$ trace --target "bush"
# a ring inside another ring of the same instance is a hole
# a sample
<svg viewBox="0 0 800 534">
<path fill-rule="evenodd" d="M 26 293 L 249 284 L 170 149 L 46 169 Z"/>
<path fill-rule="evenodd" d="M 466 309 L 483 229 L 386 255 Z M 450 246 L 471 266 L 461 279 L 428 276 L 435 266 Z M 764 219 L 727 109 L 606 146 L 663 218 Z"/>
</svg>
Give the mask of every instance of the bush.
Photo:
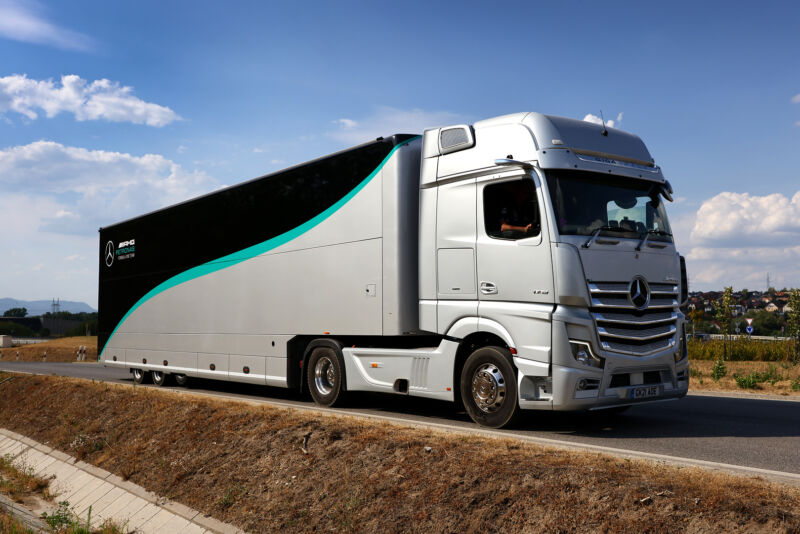
<svg viewBox="0 0 800 534">
<path fill-rule="evenodd" d="M 783 377 L 777 372 L 777 368 L 771 364 L 766 372 L 752 372 L 746 375 L 733 374 L 739 388 L 746 389 L 756 389 L 760 383 L 769 382 L 773 385 L 778 381 L 782 380 Z"/>
<path fill-rule="evenodd" d="M 736 340 L 729 341 L 727 361 L 791 361 L 793 357 L 792 352 L 793 348 L 792 341 L 779 340 L 773 341 L 760 341 L 742 337 Z M 695 360 L 719 360 L 723 358 L 723 340 L 700 341 L 692 338 L 688 342 L 689 357 Z"/>
<path fill-rule="evenodd" d="M 759 385 L 753 373 L 745 375 L 740 375 L 734 374 L 734 378 L 738 386 L 743 389 L 754 389 Z"/>
<path fill-rule="evenodd" d="M 724 363 L 720 358 L 715 363 L 712 369 L 712 377 L 715 382 L 727 375 L 727 369 Z"/>
</svg>

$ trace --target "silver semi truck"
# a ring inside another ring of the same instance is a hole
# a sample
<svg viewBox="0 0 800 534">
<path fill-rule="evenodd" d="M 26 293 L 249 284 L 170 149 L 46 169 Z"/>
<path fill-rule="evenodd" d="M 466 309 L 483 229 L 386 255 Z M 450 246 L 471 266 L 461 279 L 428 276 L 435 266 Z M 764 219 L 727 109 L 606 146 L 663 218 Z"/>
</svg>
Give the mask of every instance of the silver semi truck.
<svg viewBox="0 0 800 534">
<path fill-rule="evenodd" d="M 336 405 L 348 391 L 373 391 L 461 402 L 478 425 L 506 426 L 520 410 L 622 409 L 633 404 L 679 398 L 688 393 L 689 373 L 682 306 L 688 295 L 684 263 L 675 248 L 665 209 L 673 191 L 638 136 L 598 124 L 535 113 L 519 113 L 468 124 L 429 129 L 421 136 L 397 134 L 100 229 L 99 263 L 100 358 L 105 365 L 130 369 L 136 382 L 152 379 L 157 385 L 199 377 L 305 390 L 321 405 Z"/>
</svg>

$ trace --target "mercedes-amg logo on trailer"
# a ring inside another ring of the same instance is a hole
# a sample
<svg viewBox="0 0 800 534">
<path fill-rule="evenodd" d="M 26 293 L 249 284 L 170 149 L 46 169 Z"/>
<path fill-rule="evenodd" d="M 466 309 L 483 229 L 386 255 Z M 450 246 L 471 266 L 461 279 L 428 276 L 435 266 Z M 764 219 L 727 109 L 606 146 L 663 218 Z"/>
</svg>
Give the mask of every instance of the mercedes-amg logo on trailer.
<svg viewBox="0 0 800 534">
<path fill-rule="evenodd" d="M 641 276 L 637 276 L 632 279 L 628 291 L 630 301 L 635 308 L 641 310 L 647 308 L 650 300 L 650 289 L 645 279 Z"/>
<path fill-rule="evenodd" d="M 108 241 L 105 250 L 105 262 L 108 267 L 110 267 L 114 260 L 114 245 L 113 241 Z"/>
</svg>

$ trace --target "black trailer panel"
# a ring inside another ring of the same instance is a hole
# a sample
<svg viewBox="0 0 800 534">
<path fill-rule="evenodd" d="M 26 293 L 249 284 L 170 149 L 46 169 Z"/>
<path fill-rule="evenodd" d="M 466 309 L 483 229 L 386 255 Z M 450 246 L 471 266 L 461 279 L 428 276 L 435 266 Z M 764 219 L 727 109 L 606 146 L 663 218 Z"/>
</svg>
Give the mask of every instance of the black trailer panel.
<svg viewBox="0 0 800 534">
<path fill-rule="evenodd" d="M 184 271 L 268 240 L 294 228 L 315 217 L 344 197 L 370 174 L 396 146 L 414 136 L 401 134 L 385 138 L 249 181 L 176 205 L 100 229 L 99 256 L 99 329 L 98 349 L 101 354 L 114 329 L 136 302 L 161 283 Z"/>
</svg>

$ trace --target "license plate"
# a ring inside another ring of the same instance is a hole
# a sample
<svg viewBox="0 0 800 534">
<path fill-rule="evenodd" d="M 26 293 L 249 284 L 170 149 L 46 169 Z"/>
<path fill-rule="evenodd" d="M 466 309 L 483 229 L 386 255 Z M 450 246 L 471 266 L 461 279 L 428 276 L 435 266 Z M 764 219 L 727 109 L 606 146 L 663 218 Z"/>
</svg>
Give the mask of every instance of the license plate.
<svg viewBox="0 0 800 534">
<path fill-rule="evenodd" d="M 642 387 L 633 388 L 630 395 L 633 400 L 655 397 L 659 395 L 659 386 L 646 386 Z"/>
</svg>

